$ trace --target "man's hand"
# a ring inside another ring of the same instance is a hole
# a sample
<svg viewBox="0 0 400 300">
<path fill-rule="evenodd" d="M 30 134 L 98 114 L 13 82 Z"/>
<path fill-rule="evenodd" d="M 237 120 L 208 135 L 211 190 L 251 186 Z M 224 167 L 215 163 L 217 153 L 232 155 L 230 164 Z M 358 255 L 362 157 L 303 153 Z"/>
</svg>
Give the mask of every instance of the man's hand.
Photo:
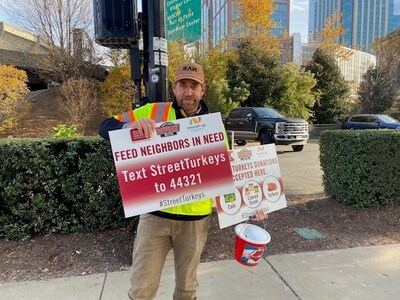
<svg viewBox="0 0 400 300">
<path fill-rule="evenodd" d="M 268 214 L 263 211 L 265 210 L 259 209 L 258 209 L 255 214 L 251 217 L 251 220 L 256 221 L 260 221 L 266 219 L 268 219 Z"/>
<path fill-rule="evenodd" d="M 142 134 L 145 138 L 149 138 L 152 136 L 155 129 L 155 121 L 152 119 L 141 119 L 130 123 L 128 123 L 125 128 L 133 128 L 138 130 L 140 134 Z"/>
</svg>

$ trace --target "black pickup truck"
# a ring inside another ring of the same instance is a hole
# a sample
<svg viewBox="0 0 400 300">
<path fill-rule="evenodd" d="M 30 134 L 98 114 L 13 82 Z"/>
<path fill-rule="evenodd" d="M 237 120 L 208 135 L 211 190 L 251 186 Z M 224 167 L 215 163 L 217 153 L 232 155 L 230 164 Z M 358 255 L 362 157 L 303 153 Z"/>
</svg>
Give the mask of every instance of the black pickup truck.
<svg viewBox="0 0 400 300">
<path fill-rule="evenodd" d="M 294 151 L 302 151 L 309 137 L 308 130 L 308 124 L 305 120 L 297 118 L 287 118 L 278 113 L 277 111 L 271 108 L 259 107 L 241 107 L 230 110 L 228 118 L 224 119 L 225 130 L 233 132 L 233 138 L 236 144 L 240 146 L 245 145 L 249 139 L 259 141 L 261 145 L 265 144 L 274 143 L 278 145 L 291 145 Z"/>
</svg>

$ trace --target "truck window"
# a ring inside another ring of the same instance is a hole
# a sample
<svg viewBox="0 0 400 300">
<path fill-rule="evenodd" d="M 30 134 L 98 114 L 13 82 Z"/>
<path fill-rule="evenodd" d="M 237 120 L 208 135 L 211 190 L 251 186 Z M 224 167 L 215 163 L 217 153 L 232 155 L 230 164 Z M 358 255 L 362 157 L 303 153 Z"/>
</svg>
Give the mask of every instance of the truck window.
<svg viewBox="0 0 400 300">
<path fill-rule="evenodd" d="M 255 110 L 255 111 L 258 116 L 261 117 L 278 118 L 283 117 L 282 115 L 275 110 L 270 108 L 258 107 L 253 109 Z"/>
<path fill-rule="evenodd" d="M 241 118 L 245 119 L 251 116 L 252 112 L 252 109 L 242 109 L 241 112 Z"/>
<path fill-rule="evenodd" d="M 241 111 L 239 110 L 232 110 L 229 115 L 229 118 L 240 118 L 241 116 Z"/>
</svg>

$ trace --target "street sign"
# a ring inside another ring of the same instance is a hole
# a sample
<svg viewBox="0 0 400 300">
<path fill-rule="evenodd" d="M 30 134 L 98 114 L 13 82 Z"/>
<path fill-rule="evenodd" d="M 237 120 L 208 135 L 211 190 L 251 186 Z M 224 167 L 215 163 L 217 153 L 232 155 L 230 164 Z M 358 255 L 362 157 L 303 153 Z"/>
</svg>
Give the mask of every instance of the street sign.
<svg viewBox="0 0 400 300">
<path fill-rule="evenodd" d="M 166 4 L 167 35 L 169 40 L 176 40 L 178 39 L 183 41 L 186 43 L 191 43 L 200 40 L 201 36 L 201 0 L 167 0 Z"/>
</svg>

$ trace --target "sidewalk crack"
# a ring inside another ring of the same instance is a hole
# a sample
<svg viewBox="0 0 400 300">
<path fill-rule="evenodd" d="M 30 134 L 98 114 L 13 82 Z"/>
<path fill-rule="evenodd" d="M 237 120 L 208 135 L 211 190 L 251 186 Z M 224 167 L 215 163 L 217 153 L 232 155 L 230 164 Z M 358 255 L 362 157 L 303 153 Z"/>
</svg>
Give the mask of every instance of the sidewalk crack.
<svg viewBox="0 0 400 300">
<path fill-rule="evenodd" d="M 104 278 L 102 288 L 100 293 L 99 300 L 102 300 L 102 297 L 106 281 L 108 273 L 106 271 Z"/>
<path fill-rule="evenodd" d="M 266 258 L 263 259 L 268 263 L 266 264 L 269 264 L 272 269 L 276 274 L 284 283 L 292 292 L 299 300 L 301 300 L 301 298 L 289 284 L 279 273 L 269 260 Z"/>
</svg>

